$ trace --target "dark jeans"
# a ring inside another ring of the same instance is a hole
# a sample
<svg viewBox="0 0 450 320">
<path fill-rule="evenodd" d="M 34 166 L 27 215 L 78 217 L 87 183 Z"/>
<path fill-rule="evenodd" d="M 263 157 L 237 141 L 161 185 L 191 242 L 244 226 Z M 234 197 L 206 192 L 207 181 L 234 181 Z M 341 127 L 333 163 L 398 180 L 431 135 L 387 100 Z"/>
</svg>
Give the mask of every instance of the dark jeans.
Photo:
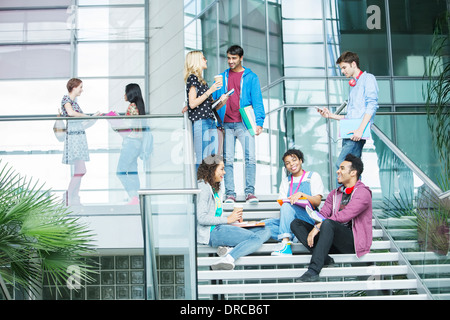
<svg viewBox="0 0 450 320">
<path fill-rule="evenodd" d="M 295 219 L 291 224 L 291 229 L 297 238 L 312 254 L 310 264 L 308 269 L 312 269 L 319 274 L 324 265 L 330 261 L 329 253 L 339 253 L 343 254 L 348 253 L 355 253 L 353 234 L 351 229 L 339 223 L 329 219 L 324 220 L 320 228 L 320 232 L 314 237 L 314 244 L 312 248 L 308 247 L 307 239 L 308 235 L 314 226 L 300 219 Z"/>
</svg>

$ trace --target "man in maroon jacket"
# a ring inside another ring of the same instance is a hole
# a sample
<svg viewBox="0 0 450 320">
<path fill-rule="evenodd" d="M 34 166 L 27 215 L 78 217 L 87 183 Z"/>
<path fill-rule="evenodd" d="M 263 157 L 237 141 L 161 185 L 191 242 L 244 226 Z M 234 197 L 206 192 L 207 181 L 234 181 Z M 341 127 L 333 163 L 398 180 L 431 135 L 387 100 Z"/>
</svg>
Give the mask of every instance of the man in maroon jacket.
<svg viewBox="0 0 450 320">
<path fill-rule="evenodd" d="M 319 274 L 323 266 L 334 263 L 333 259 L 327 255 L 331 253 L 356 253 L 358 258 L 369 252 L 372 242 L 372 195 L 370 189 L 359 180 L 363 167 L 362 159 L 349 154 L 340 165 L 337 174 L 339 183 L 343 185 L 332 191 L 328 196 L 320 213 L 325 219 L 314 226 L 300 219 L 295 219 L 291 224 L 291 229 L 297 238 L 313 254 L 308 269 L 296 282 L 311 282 L 319 280 Z"/>
</svg>

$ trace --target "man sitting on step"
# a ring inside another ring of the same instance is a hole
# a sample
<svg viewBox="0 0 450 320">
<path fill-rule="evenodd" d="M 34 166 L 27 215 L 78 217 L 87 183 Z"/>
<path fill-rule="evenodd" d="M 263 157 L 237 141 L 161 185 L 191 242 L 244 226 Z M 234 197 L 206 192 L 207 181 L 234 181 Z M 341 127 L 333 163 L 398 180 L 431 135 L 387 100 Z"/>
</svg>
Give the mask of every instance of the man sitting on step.
<svg viewBox="0 0 450 320">
<path fill-rule="evenodd" d="M 308 269 L 296 282 L 311 282 L 319 280 L 319 274 L 324 265 L 333 264 L 333 259 L 327 254 L 332 253 L 348 254 L 356 252 L 358 258 L 369 252 L 372 242 L 372 191 L 359 180 L 360 176 L 363 171 L 363 164 L 360 158 L 349 154 L 340 165 L 337 174 L 338 181 L 341 185 L 329 194 L 320 212 L 325 219 L 314 226 L 299 219 L 295 219 L 291 224 L 291 229 L 297 238 L 312 254 L 311 260 Z"/>
</svg>

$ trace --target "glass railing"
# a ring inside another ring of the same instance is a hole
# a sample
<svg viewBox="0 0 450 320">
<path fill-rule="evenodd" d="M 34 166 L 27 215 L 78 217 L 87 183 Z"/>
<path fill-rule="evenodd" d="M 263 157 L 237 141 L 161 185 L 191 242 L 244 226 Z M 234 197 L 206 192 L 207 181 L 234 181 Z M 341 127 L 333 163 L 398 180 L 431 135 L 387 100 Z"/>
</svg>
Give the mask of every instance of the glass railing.
<svg viewBox="0 0 450 320">
<path fill-rule="evenodd" d="M 146 279 L 145 283 L 146 299 L 152 300 L 163 299 L 186 299 L 190 300 L 197 299 L 197 256 L 196 233 L 196 197 L 199 192 L 199 189 L 172 189 L 158 190 L 140 190 L 143 233 Z M 164 266 L 164 257 L 175 257 L 171 261 L 172 266 Z M 161 269 L 171 269 L 167 271 Z"/>
<path fill-rule="evenodd" d="M 82 120 L 78 118 L 64 118 L 62 125 L 68 129 L 62 136 L 62 141 L 58 140 L 53 130 L 56 117 L 36 116 L 25 117 L 17 116 L 1 117 L 0 134 L 2 138 L 0 149 L 0 158 L 3 164 L 8 163 L 19 173 L 45 184 L 45 189 L 50 189 L 63 201 L 69 200 L 69 206 L 113 206 L 128 205 L 139 189 L 181 188 L 191 187 L 190 159 L 186 159 L 184 149 L 188 144 L 184 117 L 180 115 L 171 115 L 128 117 L 121 116 L 109 117 L 93 117 Z"/>
</svg>

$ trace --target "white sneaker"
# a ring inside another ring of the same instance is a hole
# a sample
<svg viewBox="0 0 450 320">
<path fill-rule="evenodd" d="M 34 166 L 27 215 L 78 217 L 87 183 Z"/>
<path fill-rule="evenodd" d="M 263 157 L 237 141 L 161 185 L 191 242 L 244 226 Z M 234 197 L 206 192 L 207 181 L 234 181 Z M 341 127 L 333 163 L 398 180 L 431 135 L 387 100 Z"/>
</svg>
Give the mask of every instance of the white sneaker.
<svg viewBox="0 0 450 320">
<path fill-rule="evenodd" d="M 211 269 L 214 270 L 233 270 L 235 266 L 234 264 L 234 260 L 229 254 L 215 263 L 211 265 Z"/>
<path fill-rule="evenodd" d="M 230 247 L 224 246 L 219 246 L 217 250 L 217 255 L 221 257 L 225 256 L 234 248 Z"/>
</svg>

